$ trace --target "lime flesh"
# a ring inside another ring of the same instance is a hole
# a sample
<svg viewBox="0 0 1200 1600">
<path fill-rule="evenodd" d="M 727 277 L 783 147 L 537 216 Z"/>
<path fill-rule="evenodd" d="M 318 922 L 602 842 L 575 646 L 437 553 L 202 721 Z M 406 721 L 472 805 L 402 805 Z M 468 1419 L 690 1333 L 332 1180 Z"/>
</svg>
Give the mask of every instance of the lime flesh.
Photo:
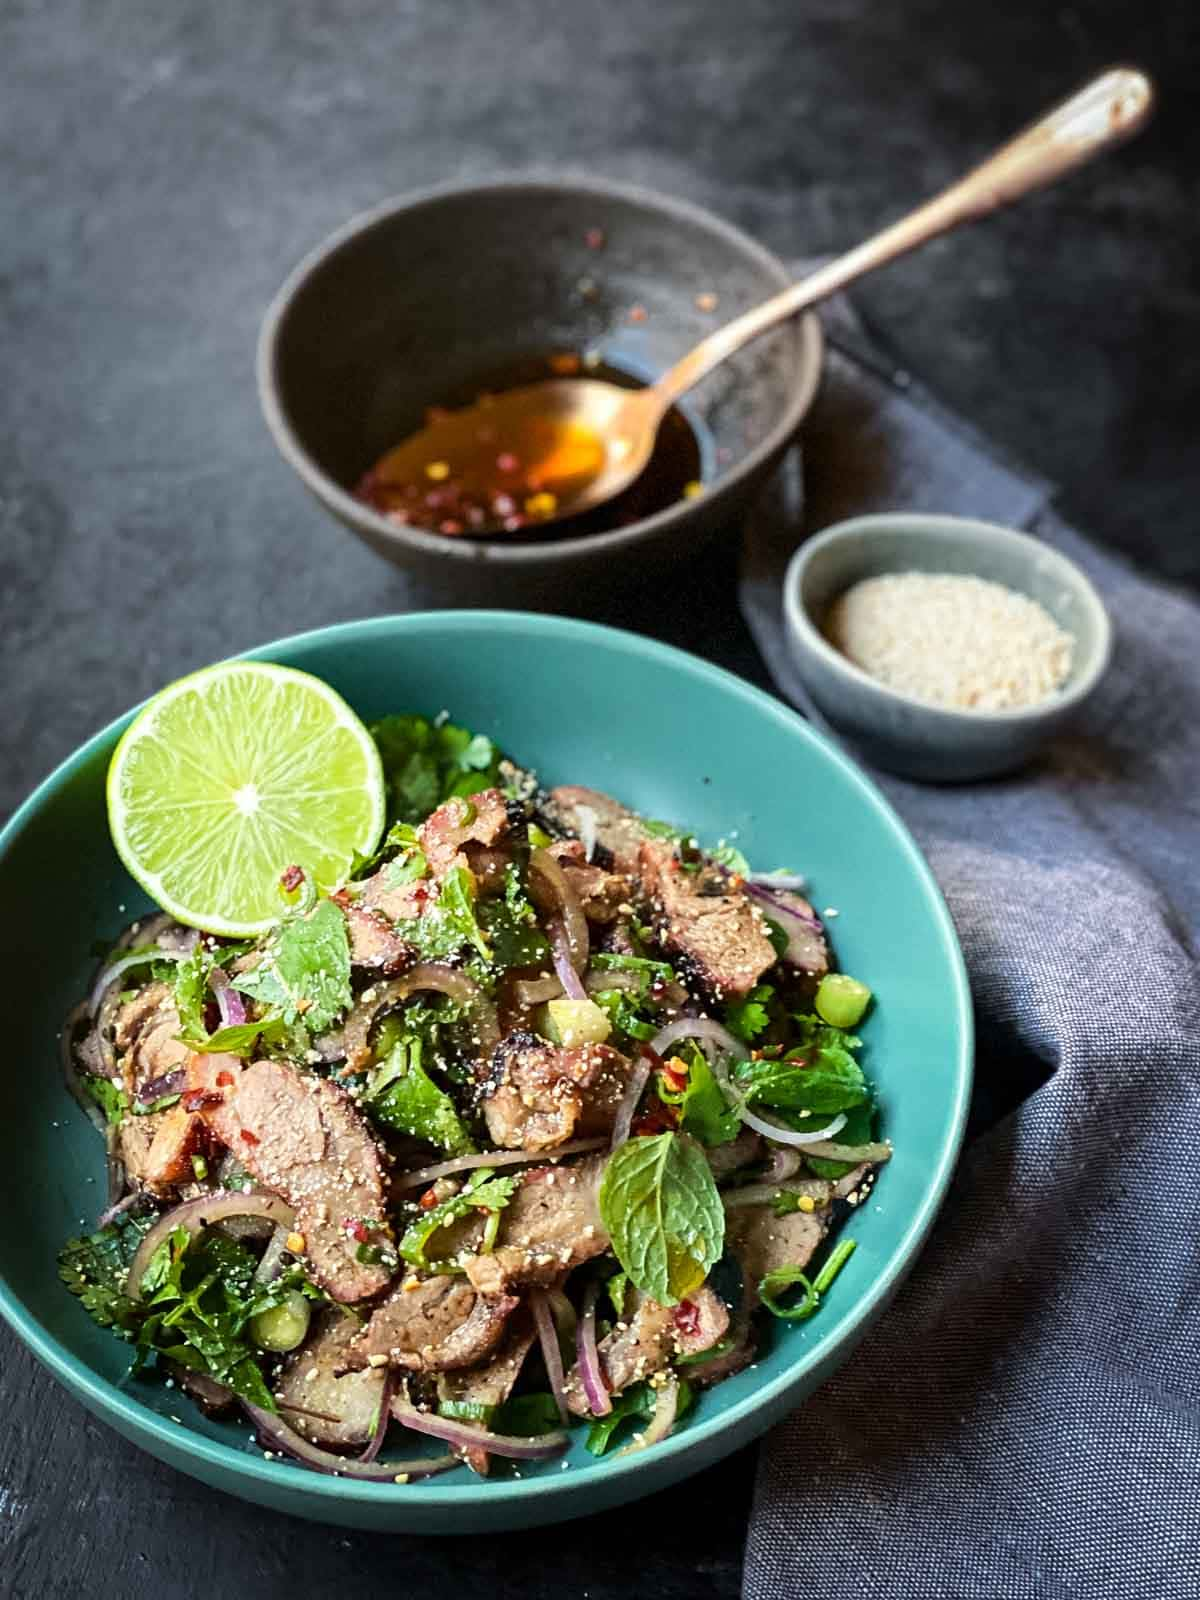
<svg viewBox="0 0 1200 1600">
<path fill-rule="evenodd" d="M 121 738 L 110 764 L 107 789 L 109 823 L 114 843 L 128 871 L 161 907 L 183 923 L 217 934 L 244 936 L 266 931 L 285 911 L 278 878 L 287 867 L 298 864 L 323 891 L 334 888 L 347 877 L 356 852 L 372 851 L 385 821 L 385 789 L 379 753 L 367 729 L 336 692 L 311 675 L 265 662 L 228 662 L 202 670 L 167 687 L 144 707 Z"/>
</svg>

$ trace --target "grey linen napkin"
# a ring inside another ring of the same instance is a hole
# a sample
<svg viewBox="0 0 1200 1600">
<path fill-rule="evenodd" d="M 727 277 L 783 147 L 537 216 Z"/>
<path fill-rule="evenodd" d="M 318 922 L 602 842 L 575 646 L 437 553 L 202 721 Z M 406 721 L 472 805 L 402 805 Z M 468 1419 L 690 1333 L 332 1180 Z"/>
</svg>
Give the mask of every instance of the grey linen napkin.
<svg viewBox="0 0 1200 1600">
<path fill-rule="evenodd" d="M 1119 635 L 1115 663 L 1083 726 L 1037 770 L 1003 781 L 950 789 L 879 779 L 927 852 L 959 929 L 976 998 L 980 1095 L 1008 1107 L 1039 1082 L 1033 1095 L 969 1145 L 929 1247 L 891 1309 L 839 1374 L 764 1441 L 744 1567 L 746 1600 L 918 1597 L 1196 1596 L 1200 1591 L 1200 1005 L 1195 940 L 1200 907 L 1200 608 L 1099 552 L 1053 513 L 1048 485 L 1015 469 L 878 358 L 843 305 L 834 309 L 828 377 L 806 438 L 805 505 L 795 464 L 782 474 L 754 515 L 744 547 L 741 608 L 780 693 L 805 707 L 782 643 L 778 582 L 801 533 L 860 512 L 902 508 L 960 512 L 1026 527 L 1085 567 L 1107 600 Z"/>
</svg>

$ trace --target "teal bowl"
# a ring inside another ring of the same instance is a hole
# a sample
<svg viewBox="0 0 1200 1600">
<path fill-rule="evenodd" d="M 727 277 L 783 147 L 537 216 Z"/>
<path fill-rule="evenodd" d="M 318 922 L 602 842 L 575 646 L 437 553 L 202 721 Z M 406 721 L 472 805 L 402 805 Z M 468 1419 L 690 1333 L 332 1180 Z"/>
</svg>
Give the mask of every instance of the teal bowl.
<svg viewBox="0 0 1200 1600">
<path fill-rule="evenodd" d="M 684 820 L 704 838 L 734 837 L 753 861 L 807 873 L 819 906 L 838 909 L 831 928 L 842 965 L 872 983 L 879 1001 L 865 1028 L 864 1063 L 880 1090 L 883 1129 L 896 1148 L 853 1232 L 859 1246 L 816 1319 L 773 1327 L 757 1365 L 706 1393 L 676 1435 L 651 1450 L 620 1459 L 592 1459 L 578 1441 L 565 1460 L 484 1481 L 463 1472 L 406 1486 L 362 1484 L 263 1459 L 242 1425 L 206 1421 L 172 1389 L 126 1376 L 128 1348 L 97 1328 L 56 1279 L 56 1253 L 65 1237 L 90 1224 L 102 1206 L 103 1151 L 62 1084 L 56 1046 L 62 1020 L 87 983 L 93 946 L 147 906 L 108 841 L 104 794 L 107 763 L 128 716 L 96 735 L 42 784 L 0 834 L 0 890 L 5 908 L 0 960 L 9 1036 L 0 1105 L 7 1157 L 0 1171 L 0 1312 L 37 1357 L 93 1413 L 160 1459 L 216 1488 L 294 1515 L 361 1528 L 457 1534 L 544 1524 L 599 1511 L 660 1489 L 732 1453 L 786 1415 L 842 1363 L 884 1310 L 924 1242 L 951 1177 L 969 1099 L 972 1053 L 970 994 L 954 929 L 932 875 L 902 823 L 859 770 L 782 704 L 710 664 L 643 638 L 559 617 L 470 611 L 388 617 L 339 625 L 271 644 L 250 654 L 320 674 L 368 718 L 399 708 L 450 710 L 554 782 L 571 781 L 610 790 L 648 814 Z"/>
</svg>

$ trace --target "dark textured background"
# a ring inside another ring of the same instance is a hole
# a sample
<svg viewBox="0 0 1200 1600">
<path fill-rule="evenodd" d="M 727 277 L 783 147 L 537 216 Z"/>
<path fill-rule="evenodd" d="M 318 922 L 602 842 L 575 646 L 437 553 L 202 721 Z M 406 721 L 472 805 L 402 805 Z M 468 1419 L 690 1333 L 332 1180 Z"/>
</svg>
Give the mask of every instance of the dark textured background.
<svg viewBox="0 0 1200 1600">
<path fill-rule="evenodd" d="M 172 675 L 284 631 L 404 606 L 404 580 L 327 524 L 274 455 L 256 411 L 251 348 L 263 305 L 297 256 L 348 215 L 390 193 L 447 177 L 550 162 L 642 182 L 710 204 L 792 257 L 840 248 L 939 183 L 1094 69 L 1126 57 L 1158 75 L 1164 107 L 1153 129 L 1125 153 L 972 233 L 939 243 L 859 290 L 859 307 L 899 360 L 999 441 L 1061 484 L 1063 507 L 1078 524 L 1148 567 L 1199 588 L 1197 400 L 1200 389 L 1200 238 L 1195 84 L 1200 58 L 1194 7 L 1187 3 L 961 6 L 946 0 L 609 0 L 606 5 L 493 0 L 171 4 L 2 0 L 0 11 L 0 666 L 4 691 L 0 816 L 85 735 Z M 591 1600 L 612 1595 L 729 1596 L 737 1592 L 752 1461 L 746 1455 L 644 1505 L 548 1533 L 439 1543 L 311 1528 L 226 1500 L 157 1465 L 88 1418 L 0 1334 L 0 1588 L 13 1595 L 251 1593 L 263 1600 L 306 1593 L 443 1595 L 465 1580 L 501 1597 L 551 1587 Z M 753 655 L 728 593 L 730 555 L 717 552 L 655 603 L 658 630 L 752 673 Z"/>
</svg>

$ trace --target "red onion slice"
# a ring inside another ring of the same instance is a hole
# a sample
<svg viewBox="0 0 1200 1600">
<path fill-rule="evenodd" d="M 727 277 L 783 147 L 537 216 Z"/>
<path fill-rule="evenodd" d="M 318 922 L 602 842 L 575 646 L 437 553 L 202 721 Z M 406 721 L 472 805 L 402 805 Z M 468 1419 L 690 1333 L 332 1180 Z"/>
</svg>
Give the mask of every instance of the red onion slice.
<svg viewBox="0 0 1200 1600">
<path fill-rule="evenodd" d="M 61 1067 L 65 1084 L 72 1097 L 96 1130 L 103 1135 L 107 1134 L 108 1123 L 104 1113 L 96 1102 L 85 1090 L 74 1055 L 74 1037 L 80 1023 L 90 1015 L 87 1002 L 82 1002 L 72 1010 L 64 1021 L 59 1040 Z"/>
<path fill-rule="evenodd" d="M 611 1148 L 615 1151 L 628 1140 L 634 1116 L 650 1075 L 659 1058 L 644 1046 L 633 1063 L 629 1080 L 618 1107 L 614 1120 Z"/>
<path fill-rule="evenodd" d="M 406 1400 L 398 1397 L 392 1401 L 391 1415 L 405 1427 L 445 1441 L 458 1450 L 481 1449 L 489 1453 L 521 1460 L 545 1460 L 560 1453 L 570 1444 L 564 1429 L 530 1439 L 497 1434 L 476 1425 L 419 1411 Z"/>
<path fill-rule="evenodd" d="M 536 1289 L 531 1293 L 529 1302 L 533 1314 L 549 1382 L 561 1420 L 565 1425 L 569 1419 L 565 1388 L 565 1377 L 556 1325 L 544 1290 Z"/>
<path fill-rule="evenodd" d="M 278 1451 L 321 1473 L 371 1482 L 396 1483 L 433 1475 L 460 1465 L 459 1459 L 451 1454 L 431 1459 L 381 1462 L 377 1460 L 367 1462 L 341 1456 L 312 1444 L 278 1416 L 243 1400 L 240 1404 L 255 1424 L 261 1442 L 265 1442 Z"/>
<path fill-rule="evenodd" d="M 343 1041 L 347 1073 L 361 1070 L 370 1061 L 370 1036 L 376 1021 L 385 1010 L 393 1008 L 416 992 L 427 990 L 442 993 L 469 1009 L 472 1015 L 478 1056 L 482 1059 L 490 1056 L 500 1038 L 495 1008 L 469 976 L 460 970 L 443 963 L 421 962 L 404 975 L 366 991 L 374 996 L 365 1006 L 360 1002 L 343 1027 Z"/>
<path fill-rule="evenodd" d="M 523 1164 L 543 1166 L 572 1155 L 587 1153 L 602 1147 L 606 1142 L 602 1137 L 575 1141 L 550 1150 L 537 1152 L 519 1151 L 495 1151 L 478 1153 L 427 1166 L 401 1175 L 394 1179 L 391 1188 L 397 1192 L 425 1186 L 437 1179 L 481 1167 L 499 1167 Z"/>
<path fill-rule="evenodd" d="M 220 1014 L 222 1027 L 239 1026 L 246 1022 L 247 1016 L 245 1004 L 239 992 L 232 987 L 227 975 L 222 968 L 216 966 L 210 974 L 208 982 L 215 996 Z"/>
<path fill-rule="evenodd" d="M 153 1105 L 158 1099 L 181 1092 L 186 1084 L 186 1069 L 179 1068 L 157 1078 L 150 1080 L 141 1086 L 136 1097 L 140 1105 L 147 1106 Z"/>
<path fill-rule="evenodd" d="M 748 1060 L 745 1046 L 720 1024 L 708 1018 L 681 1018 L 662 1029 L 650 1046 L 660 1054 L 681 1037 L 704 1039 L 721 1046 L 721 1053 L 715 1052 L 707 1058 L 711 1071 L 742 1122 L 775 1142 L 803 1149 L 829 1138 L 844 1126 L 847 1117 L 841 1112 L 825 1127 L 801 1133 L 763 1117 L 750 1109 L 728 1073 L 723 1057 L 727 1055 L 738 1061 Z"/>
<path fill-rule="evenodd" d="M 396 1392 L 397 1376 L 394 1369 L 387 1368 L 385 1372 L 384 1379 L 380 1392 L 378 1414 L 371 1438 L 358 1458 L 360 1463 L 369 1464 L 375 1461 L 378 1456 L 387 1433 L 391 1418 L 391 1405 Z"/>
<path fill-rule="evenodd" d="M 586 968 L 589 954 L 590 940 L 586 918 L 580 901 L 558 860 L 546 849 L 536 849 L 530 855 L 531 892 L 544 914 L 560 913 L 569 948 L 571 963 L 577 973 L 582 973 Z"/>
<path fill-rule="evenodd" d="M 809 1145 L 805 1153 L 826 1159 L 849 1163 L 854 1165 L 887 1161 L 893 1153 L 891 1144 L 875 1142 L 854 1146 L 849 1146 L 825 1141 Z"/>
<path fill-rule="evenodd" d="M 811 1187 L 800 1191 L 790 1190 L 785 1186 L 768 1183 L 756 1183 L 724 1192 L 722 1199 L 727 1210 L 739 1209 L 772 1203 L 781 1194 L 809 1193 L 817 1188 L 818 1180 L 811 1180 Z M 818 1204 L 827 1204 L 832 1191 L 831 1185 L 825 1185 L 823 1190 L 812 1194 Z"/>
<path fill-rule="evenodd" d="M 598 817 L 595 808 L 582 804 L 576 804 L 574 811 L 580 839 L 584 846 L 586 861 L 590 863 L 593 859 L 597 842 Z"/>
<path fill-rule="evenodd" d="M 565 996 L 573 1000 L 587 1000 L 587 991 L 573 963 L 572 954 L 563 921 L 560 917 L 552 917 L 547 920 L 546 929 L 551 947 L 555 972 Z"/>
<path fill-rule="evenodd" d="M 596 1308 L 601 1286 L 599 1280 L 594 1280 L 588 1285 L 583 1301 L 577 1336 L 577 1364 L 581 1382 L 591 1413 L 597 1417 L 608 1415 L 613 1410 L 608 1387 L 601 1368 L 596 1339 Z"/>
<path fill-rule="evenodd" d="M 107 1208 L 97 1219 L 95 1226 L 95 1231 L 99 1232 L 119 1216 L 123 1214 L 139 1201 L 145 1198 L 141 1191 L 133 1191 Z"/>
<path fill-rule="evenodd" d="M 175 952 L 154 948 L 123 957 L 107 965 L 99 974 L 90 992 L 88 1004 L 91 1015 L 95 1016 L 109 987 L 126 971 L 156 961 L 178 962 L 184 958 L 184 952 Z"/>
<path fill-rule="evenodd" d="M 744 878 L 745 884 L 768 890 L 773 887 L 779 889 L 803 893 L 808 888 L 808 880 L 804 875 L 784 872 L 761 873 L 751 872 Z"/>
<path fill-rule="evenodd" d="M 272 1194 L 227 1192 L 199 1198 L 182 1203 L 164 1214 L 142 1240 L 130 1266 L 125 1293 L 134 1301 L 140 1300 L 142 1278 L 160 1244 L 179 1226 L 194 1235 L 212 1224 L 231 1217 L 262 1217 L 288 1230 L 294 1226 L 295 1211 L 278 1197 Z"/>
<path fill-rule="evenodd" d="M 673 1376 L 657 1392 L 655 1410 L 652 1418 L 644 1430 L 635 1436 L 633 1441 L 615 1453 L 614 1459 L 636 1453 L 662 1441 L 672 1430 L 677 1416 L 679 1389 L 678 1382 Z"/>
</svg>

